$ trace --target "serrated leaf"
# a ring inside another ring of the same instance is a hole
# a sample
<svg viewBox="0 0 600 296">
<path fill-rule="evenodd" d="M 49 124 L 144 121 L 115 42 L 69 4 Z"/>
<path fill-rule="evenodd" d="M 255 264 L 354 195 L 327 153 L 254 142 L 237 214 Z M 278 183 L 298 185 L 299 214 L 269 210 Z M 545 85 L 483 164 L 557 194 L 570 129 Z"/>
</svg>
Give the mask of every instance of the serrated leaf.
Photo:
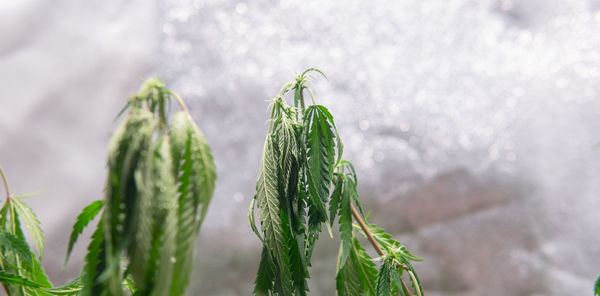
<svg viewBox="0 0 600 296">
<path fill-rule="evenodd" d="M 19 216 L 22 220 L 32 237 L 37 251 L 40 258 L 44 255 L 44 241 L 43 232 L 41 228 L 40 223 L 36 216 L 30 207 L 18 200 L 14 199 L 10 201 Z"/>
<path fill-rule="evenodd" d="M 393 263 L 392 258 L 388 257 L 389 258 L 385 258 L 383 263 L 377 276 L 376 293 L 377 296 L 390 296 L 392 292 L 392 283 L 391 279 L 393 270 Z"/>
<path fill-rule="evenodd" d="M 414 255 L 405 247 L 399 242 L 393 239 L 391 235 L 387 233 L 381 228 L 378 227 L 374 224 L 367 224 L 367 227 L 374 238 L 383 248 L 390 251 L 395 255 L 400 256 L 408 260 L 413 261 L 423 261 L 423 259 Z M 353 226 L 360 233 L 365 237 L 366 237 L 362 229 L 356 222 Z"/>
<path fill-rule="evenodd" d="M 173 165 L 178 186 L 177 242 L 173 275 L 173 281 L 170 295 L 182 295 L 191 275 L 192 265 L 188 258 L 193 255 L 193 247 L 196 235 L 207 212 L 215 186 L 216 176 L 216 170 L 210 148 L 201 132 L 186 113 L 178 112 L 173 117 L 170 133 L 172 144 Z"/>
<path fill-rule="evenodd" d="M 333 171 L 335 153 L 334 148 L 335 147 L 334 136 L 331 125 L 325 116 L 317 106 L 313 105 L 307 108 L 304 121 L 305 126 L 304 128 L 306 135 L 306 146 L 308 183 L 312 198 L 327 222 L 327 213 L 324 205 L 328 202 L 329 194 Z"/>
<path fill-rule="evenodd" d="M 286 295 L 291 293 L 289 285 L 289 281 L 290 277 L 288 256 L 286 248 L 281 224 L 279 199 L 278 192 L 278 164 L 275 145 L 270 134 L 266 138 L 260 170 L 256 188 L 257 192 L 257 203 L 261 225 L 264 236 L 265 243 L 272 255 L 275 263 L 279 271 L 279 276 L 282 286 L 283 291 Z"/>
<path fill-rule="evenodd" d="M 259 267 L 257 272 L 257 276 L 254 283 L 255 285 L 253 293 L 258 296 L 268 296 L 273 287 L 273 280 L 275 276 L 275 267 L 269 251 L 267 247 L 263 245 Z"/>
<path fill-rule="evenodd" d="M 85 264 L 82 271 L 81 281 L 83 285 L 81 292 L 81 296 L 95 296 L 102 295 L 106 288 L 105 284 L 98 281 L 99 276 L 105 269 L 107 264 L 106 259 L 106 254 L 104 236 L 103 234 L 104 222 L 101 220 L 92 236 L 92 239 L 88 247 L 88 252 L 85 258 Z"/>
<path fill-rule="evenodd" d="M 344 182 L 342 193 L 342 198 L 340 202 L 339 211 L 339 219 L 340 229 L 341 243 L 340 266 L 343 267 L 350 254 L 352 247 L 352 209 L 351 211 L 352 203 L 351 190 L 348 188 L 352 186 L 352 184 L 349 180 L 348 182 Z"/>
<path fill-rule="evenodd" d="M 136 232 L 136 242 L 129 247 L 130 261 L 129 270 L 141 293 L 145 295 L 168 295 L 171 288 L 175 248 L 175 240 L 177 232 L 177 206 L 175 196 L 176 190 L 172 167 L 171 152 L 168 138 L 166 136 L 156 142 L 147 160 L 143 162 L 136 173 L 136 183 L 140 191 L 138 221 Z"/>
<path fill-rule="evenodd" d="M 122 273 L 119 266 L 122 255 L 135 237 L 139 198 L 139 189 L 135 179 L 140 163 L 146 160 L 151 149 L 154 132 L 157 126 L 153 114 L 145 109 L 133 108 L 121 126 L 113 137 L 111 146 L 109 150 L 108 173 L 108 179 L 105 194 L 105 209 L 103 213 L 105 246 L 107 264 L 99 277 L 99 282 L 107 282 L 110 293 L 114 296 L 122 295 Z"/>
<path fill-rule="evenodd" d="M 297 240 L 302 238 L 295 235 L 292 230 L 288 217 L 282 212 L 282 229 L 286 240 L 287 248 L 289 251 L 289 262 L 293 285 L 294 295 L 302 295 L 306 296 L 309 289 L 308 284 L 306 280 L 309 276 L 305 259 L 304 242 Z"/>
<path fill-rule="evenodd" d="M 102 209 L 104 204 L 104 200 L 99 200 L 93 202 L 89 205 L 85 207 L 77 218 L 70 236 L 67 253 L 65 260 L 64 265 L 66 265 L 75 244 L 79 236 L 83 231 L 88 224 L 99 214 Z"/>
<path fill-rule="evenodd" d="M 24 240 L 20 239 L 12 233 L 2 230 L 0 230 L 0 247 L 3 250 L 3 254 L 7 254 L 7 252 L 11 252 L 17 255 L 24 260 L 28 261 L 32 264 L 32 257 L 34 256 L 31 252 L 28 244 Z"/>
<path fill-rule="evenodd" d="M 43 286 L 39 284 L 21 276 L 16 274 L 10 273 L 4 271 L 0 271 L 0 282 L 6 285 L 11 285 L 28 287 L 37 288 Z"/>
<path fill-rule="evenodd" d="M 342 190 L 344 182 L 344 176 L 340 176 L 334 180 L 334 183 L 335 187 L 333 191 L 330 199 L 329 208 L 330 226 L 333 227 L 334 219 L 337 214 L 340 202 L 342 198 Z"/>
<path fill-rule="evenodd" d="M 373 262 L 370 256 L 366 252 L 356 237 L 353 237 L 353 245 L 352 252 L 350 257 L 354 264 L 357 274 L 364 296 L 371 295 L 375 295 L 376 289 L 376 285 L 377 271 Z"/>
<path fill-rule="evenodd" d="M 336 288 L 338 296 L 362 296 L 362 291 L 355 266 L 351 261 L 347 264 L 342 263 L 342 258 L 344 251 L 341 245 L 338 255 L 337 273 L 336 280 Z"/>
</svg>

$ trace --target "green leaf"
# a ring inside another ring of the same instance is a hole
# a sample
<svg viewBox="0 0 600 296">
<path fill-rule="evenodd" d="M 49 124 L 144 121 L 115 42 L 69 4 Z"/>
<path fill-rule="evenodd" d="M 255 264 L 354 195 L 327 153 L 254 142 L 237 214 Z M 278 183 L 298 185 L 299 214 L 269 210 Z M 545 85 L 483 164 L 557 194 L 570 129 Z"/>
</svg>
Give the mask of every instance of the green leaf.
<svg viewBox="0 0 600 296">
<path fill-rule="evenodd" d="M 422 285 L 418 276 L 412 265 L 408 259 L 404 257 L 400 256 L 396 256 L 397 260 L 407 268 L 409 272 L 411 284 L 417 296 L 418 295 L 423 295 Z"/>
<path fill-rule="evenodd" d="M 294 295 L 302 295 L 306 296 L 309 289 L 308 284 L 306 280 L 309 276 L 305 258 L 304 243 L 301 236 L 296 236 L 292 231 L 289 219 L 285 213 L 282 213 L 282 228 L 289 252 L 289 261 L 294 291 Z"/>
<path fill-rule="evenodd" d="M 248 211 L 249 224 L 251 227 L 253 231 L 261 241 L 262 242 L 264 243 L 264 240 L 258 229 L 256 225 L 254 211 L 256 199 L 256 197 L 255 195 L 251 201 Z"/>
<path fill-rule="evenodd" d="M 352 247 L 352 212 L 351 208 L 352 204 L 351 190 L 348 188 L 352 186 L 351 180 L 347 180 L 343 185 L 342 198 L 340 202 L 339 211 L 339 219 L 340 229 L 341 243 L 340 266 L 344 266 L 350 254 Z"/>
<path fill-rule="evenodd" d="M 342 198 L 342 190 L 344 183 L 345 176 L 338 176 L 334 181 L 334 183 L 335 187 L 330 199 L 329 208 L 330 226 L 333 227 L 334 219 L 337 214 L 339 205 Z"/>
<path fill-rule="evenodd" d="M 355 268 L 354 264 L 344 264 L 340 269 L 340 261 L 343 251 L 341 246 L 338 258 L 338 270 L 336 278 L 336 288 L 338 296 L 362 296 L 361 291 L 362 292 Z"/>
<path fill-rule="evenodd" d="M 263 245 L 259 267 L 257 272 L 257 276 L 255 280 L 255 285 L 253 293 L 259 296 L 265 296 L 269 295 L 269 291 L 273 289 L 273 279 L 275 276 L 275 266 L 269 251 L 267 247 Z"/>
<path fill-rule="evenodd" d="M 423 259 L 414 255 L 399 242 L 393 239 L 391 235 L 387 233 L 381 228 L 378 227 L 374 224 L 367 224 L 369 231 L 377 242 L 385 249 L 393 253 L 394 255 L 399 256 L 411 261 L 423 261 Z M 352 227 L 358 231 L 365 237 L 366 237 L 362 229 L 358 224 L 354 223 Z"/>
<path fill-rule="evenodd" d="M 594 292 L 595 290 L 595 296 L 599 296 L 600 294 L 600 276 L 599 276 L 596 281 L 595 283 L 595 287 Z"/>
<path fill-rule="evenodd" d="M 51 287 L 52 285 L 41 264 L 35 257 L 32 257 L 32 264 L 31 268 L 27 268 L 28 270 L 28 278 L 29 278 L 45 287 Z"/>
<path fill-rule="evenodd" d="M 7 254 L 7 252 L 12 252 L 17 255 L 24 260 L 29 261 L 31 265 L 33 255 L 30 250 L 28 244 L 24 240 L 20 239 L 16 236 L 9 232 L 0 229 L 0 246 L 4 253 L 2 254 Z"/>
<path fill-rule="evenodd" d="M 173 117 L 170 133 L 172 144 L 173 166 L 178 186 L 177 242 L 172 286 L 170 295 L 179 295 L 183 294 L 191 276 L 192 265 L 189 259 L 193 254 L 194 242 L 198 231 L 206 215 L 214 190 L 216 178 L 216 170 L 210 148 L 201 132 L 186 113 L 178 112 Z"/>
<path fill-rule="evenodd" d="M 44 243 L 43 232 L 40 226 L 40 223 L 36 216 L 29 206 L 26 205 L 18 200 L 14 199 L 10 201 L 14 206 L 14 208 L 23 221 L 25 225 L 32 237 L 38 253 L 40 259 L 43 255 L 44 251 Z"/>
<path fill-rule="evenodd" d="M 12 285 L 28 287 L 37 288 L 43 286 L 39 284 L 21 276 L 16 274 L 10 273 L 4 271 L 0 271 L 0 282 L 6 285 Z"/>
<path fill-rule="evenodd" d="M 376 295 L 379 296 L 390 296 L 392 292 L 392 274 L 394 267 L 393 262 L 391 257 L 386 257 L 382 266 L 381 267 L 379 272 L 377 276 Z"/>
<path fill-rule="evenodd" d="M 374 263 L 361 245 L 357 238 L 353 236 L 353 246 L 350 259 L 351 259 L 353 263 L 364 295 L 375 295 L 376 290 L 376 286 L 377 271 Z"/>
<path fill-rule="evenodd" d="M 310 105 L 307 109 L 304 120 L 306 137 L 306 146 L 308 183 L 312 198 L 315 204 L 324 216 L 324 222 L 327 221 L 327 214 L 325 206 L 328 200 L 333 171 L 335 153 L 334 148 L 335 147 L 334 136 L 330 123 L 320 109 L 314 105 Z"/>
<path fill-rule="evenodd" d="M 105 208 L 103 213 L 104 229 L 104 241 L 106 256 L 106 265 L 101 265 L 104 269 L 99 277 L 99 282 L 106 282 L 110 292 L 113 296 L 122 295 L 122 273 L 119 266 L 123 253 L 129 246 L 135 235 L 139 202 L 139 189 L 134 175 L 139 174 L 140 162 L 146 161 L 151 150 L 152 141 L 157 124 L 152 113 L 145 109 L 133 108 L 130 113 L 114 135 L 109 150 L 108 171 L 108 179 L 105 194 Z"/>
<path fill-rule="evenodd" d="M 279 277 L 283 291 L 286 295 L 291 293 L 289 285 L 290 274 L 288 254 L 285 245 L 280 214 L 280 208 L 278 192 L 278 166 L 276 150 L 272 136 L 268 135 L 266 138 L 260 170 L 256 188 L 257 205 L 259 210 L 259 215 L 264 236 L 265 243 L 272 255 L 277 268 L 279 271 Z"/>
<path fill-rule="evenodd" d="M 79 236 L 83 231 L 86 226 L 98 215 L 102 209 L 104 204 L 104 200 L 99 200 L 93 202 L 89 205 L 85 207 L 79 216 L 77 217 L 76 222 L 73 226 L 72 232 L 70 236 L 67 253 L 65 260 L 64 265 L 66 265 L 75 244 Z"/>
<path fill-rule="evenodd" d="M 48 288 L 42 290 L 53 295 L 77 295 L 81 292 L 82 286 L 81 280 L 79 277 L 64 285 L 52 288 Z"/>
<path fill-rule="evenodd" d="M 102 295 L 106 288 L 106 285 L 98 280 L 99 276 L 105 269 L 107 264 L 106 259 L 106 251 L 103 233 L 104 224 L 103 220 L 101 220 L 92 236 L 92 239 L 88 247 L 88 253 L 85 258 L 85 264 L 82 271 L 81 279 L 83 286 L 81 293 L 82 296 L 93 296 Z"/>
<path fill-rule="evenodd" d="M 168 137 L 164 136 L 156 142 L 147 160 L 143 162 L 136 173 L 136 183 L 140 191 L 138 221 L 135 235 L 136 239 L 129 249 L 130 259 L 129 270 L 134 280 L 144 295 L 168 295 L 171 288 L 172 275 L 174 262 L 172 261 L 175 251 L 175 240 L 177 232 L 177 201 L 174 197 L 176 190 L 172 167 L 171 150 Z"/>
</svg>

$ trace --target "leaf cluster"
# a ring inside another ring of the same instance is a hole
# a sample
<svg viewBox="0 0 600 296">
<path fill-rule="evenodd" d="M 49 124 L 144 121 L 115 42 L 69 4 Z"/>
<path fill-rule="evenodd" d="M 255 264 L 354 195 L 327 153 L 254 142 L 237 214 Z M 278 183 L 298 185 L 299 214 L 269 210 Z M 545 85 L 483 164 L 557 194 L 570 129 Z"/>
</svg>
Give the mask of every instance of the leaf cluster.
<svg viewBox="0 0 600 296">
<path fill-rule="evenodd" d="M 89 246 L 81 278 L 82 287 L 81 296 L 109 295 L 114 296 L 131 294 L 140 295 L 165 295 L 174 296 L 183 295 L 190 279 L 195 238 L 205 216 L 215 187 L 216 172 L 212 154 L 204 136 L 192 119 L 180 98 L 165 88 L 164 82 L 153 78 L 144 84 L 138 94 L 129 100 L 122 112 L 129 111 L 126 117 L 112 137 L 108 157 L 108 172 L 104 201 L 97 201 L 85 208 L 75 223 L 69 244 L 68 257 L 78 236 L 94 217 L 102 211 L 99 223 Z M 168 113 L 169 105 L 173 98 L 177 100 L 184 110 L 175 113 L 169 123 Z"/>
<path fill-rule="evenodd" d="M 324 224 L 331 236 L 335 220 L 338 219 L 341 243 L 337 266 L 336 287 L 339 295 L 390 295 L 398 291 L 394 283 L 401 282 L 402 270 L 413 267 L 409 262 L 417 257 L 401 256 L 410 253 L 382 232 L 377 235 L 386 249 L 384 265 L 386 271 L 378 273 L 375 264 L 354 234 L 353 219 L 365 219 L 357 190 L 357 176 L 352 163 L 342 159 L 343 145 L 332 115 L 326 107 L 316 104 L 313 92 L 307 85 L 310 72 L 324 75 L 320 70 L 312 68 L 297 76 L 295 80 L 285 85 L 277 96 L 271 101 L 269 127 L 264 146 L 255 195 L 249 207 L 249 225 L 263 243 L 263 247 L 254 290 L 255 295 L 307 295 L 310 262 L 314 246 Z M 310 94 L 312 105 L 306 106 L 304 97 L 305 90 Z M 284 97 L 289 93 L 293 93 L 293 105 L 288 105 Z M 419 295 L 423 295 L 415 273 L 414 282 Z M 258 211 L 260 232 L 255 219 L 255 207 Z M 376 228 L 364 230 L 368 232 Z"/>
<path fill-rule="evenodd" d="M 0 174 L 4 183 L 7 197 L 5 202 L 0 210 L 0 281 L 6 293 L 11 296 L 23 296 L 27 295 L 36 296 L 67 295 L 75 295 L 79 287 L 77 282 L 61 286 L 53 286 L 46 274 L 41 264 L 44 251 L 44 242 L 43 233 L 38 219 L 30 207 L 24 203 L 23 199 L 33 195 L 11 196 L 8 191 L 8 186 L 4 174 L 0 168 Z M 35 252 L 29 246 L 25 234 L 26 232 L 32 240 L 35 247 Z M 75 286 L 75 290 L 70 289 Z"/>
<path fill-rule="evenodd" d="M 203 134 L 193 121 L 181 99 L 175 94 L 166 89 L 164 83 L 157 79 L 151 79 L 144 84 L 137 95 L 133 96 L 119 115 L 128 111 L 126 117 L 113 135 L 109 148 L 108 159 L 108 173 L 104 199 L 96 201 L 84 208 L 73 226 L 65 260 L 66 264 L 77 240 L 87 226 L 99 215 L 97 227 L 92 236 L 80 277 L 63 286 L 53 287 L 40 265 L 44 246 L 42 233 L 39 222 L 30 208 L 20 201 L 21 197 L 9 197 L 0 211 L 0 280 L 9 295 L 72 295 L 95 296 L 143 295 L 172 296 L 183 295 L 190 280 L 195 239 L 207 212 L 215 186 L 216 171 L 211 151 Z M 32 253 L 21 228 L 24 223 L 34 242 L 38 255 Z M 183 108 L 169 119 L 169 105 L 174 98 Z"/>
</svg>

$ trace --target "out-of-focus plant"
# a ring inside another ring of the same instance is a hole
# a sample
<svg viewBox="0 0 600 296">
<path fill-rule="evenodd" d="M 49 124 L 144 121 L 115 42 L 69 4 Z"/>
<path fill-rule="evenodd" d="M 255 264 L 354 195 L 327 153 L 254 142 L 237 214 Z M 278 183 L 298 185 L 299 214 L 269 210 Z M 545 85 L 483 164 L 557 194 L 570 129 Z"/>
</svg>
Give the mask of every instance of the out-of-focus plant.
<svg viewBox="0 0 600 296">
<path fill-rule="evenodd" d="M 21 202 L 22 197 L 10 197 L 4 174 L 2 175 L 7 194 L 7 200 L 0 213 L 0 280 L 9 296 L 40 295 L 68 295 L 101 296 L 135 295 L 178 296 L 184 294 L 191 277 L 195 238 L 205 217 L 215 186 L 216 172 L 211 151 L 202 133 L 193 121 L 184 103 L 177 95 L 166 89 L 164 83 L 157 79 L 151 79 L 144 84 L 139 93 L 130 99 L 121 113 L 128 111 L 126 118 L 113 135 L 108 154 L 108 173 L 104 200 L 95 201 L 84 209 L 77 219 L 70 237 L 65 265 L 79 236 L 90 222 L 101 213 L 97 227 L 92 236 L 80 277 L 65 286 L 53 288 L 38 261 L 43 253 L 43 238 L 39 223 L 31 209 Z M 21 221 L 25 224 L 33 239 L 39 256 L 32 254 L 21 229 Z M 169 121 L 169 105 L 174 98 L 183 110 L 175 113 Z"/>
<path fill-rule="evenodd" d="M 166 89 L 164 83 L 157 79 L 151 79 L 144 84 L 139 93 L 129 100 L 122 113 L 128 109 L 129 113 L 114 134 L 109 147 L 108 162 L 108 175 L 102 216 L 89 246 L 81 278 L 82 288 L 81 295 L 88 296 L 106 295 L 115 296 L 127 294 L 169 296 L 183 295 L 190 279 L 192 268 L 194 244 L 197 233 L 204 219 L 214 190 L 216 174 L 211 151 L 202 133 L 195 124 L 183 102 L 177 95 Z M 67 259 L 78 236 L 99 211 L 102 206 L 101 202 L 94 202 L 84 210 L 75 223 L 69 244 Z M 167 110 L 173 98 L 178 101 L 183 111 L 176 112 L 169 123 Z"/>
<path fill-rule="evenodd" d="M 380 228 L 366 222 L 357 190 L 357 175 L 351 162 L 342 159 L 343 145 L 332 115 L 324 106 L 316 104 L 313 92 L 306 84 L 310 73 L 324 74 L 317 69 L 311 68 L 297 76 L 295 80 L 285 85 L 278 95 L 271 102 L 269 127 L 264 146 L 255 195 L 249 207 L 249 224 L 263 243 L 263 247 L 254 290 L 255 295 L 307 295 L 310 262 L 314 246 L 324 223 L 331 237 L 334 220 L 338 218 L 341 242 L 337 266 L 336 286 L 338 295 L 423 295 L 421 284 L 410 261 L 422 260 L 412 254 L 401 244 Z M 366 237 L 379 255 L 376 259 L 371 258 L 356 237 L 356 232 Z M 290 107 L 284 99 L 287 93 L 293 93 L 294 104 Z M 304 95 L 305 89 L 310 95 L 312 104 L 306 107 Z M 258 208 L 260 232 L 255 221 L 254 207 Z M 413 285 L 409 288 L 405 283 L 406 279 Z M 377 272 L 377 261 L 381 263 Z"/>
</svg>

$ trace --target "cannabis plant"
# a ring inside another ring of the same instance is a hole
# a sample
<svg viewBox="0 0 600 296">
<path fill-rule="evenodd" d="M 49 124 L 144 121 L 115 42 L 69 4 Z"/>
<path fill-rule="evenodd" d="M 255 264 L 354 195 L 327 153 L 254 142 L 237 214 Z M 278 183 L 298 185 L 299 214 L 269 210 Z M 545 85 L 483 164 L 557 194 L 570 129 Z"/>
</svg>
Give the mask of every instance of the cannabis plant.
<svg viewBox="0 0 600 296">
<path fill-rule="evenodd" d="M 255 195 L 249 207 L 249 224 L 263 244 L 254 290 L 254 295 L 307 295 L 310 264 L 314 246 L 324 224 L 332 237 L 331 229 L 337 217 L 341 242 L 337 263 L 336 287 L 338 295 L 423 295 L 422 287 L 411 262 L 422 260 L 412 254 L 401 244 L 375 225 L 367 223 L 357 191 L 357 175 L 351 162 L 342 159 L 343 145 L 332 115 L 324 106 L 316 104 L 313 93 L 307 84 L 310 72 L 324 75 L 321 71 L 311 68 L 297 76 L 295 80 L 285 85 L 277 96 L 271 101 L 269 126 L 264 146 Z M 361 244 L 355 233 L 365 236 L 379 255 L 372 259 Z M 289 106 L 284 99 L 287 93 L 293 93 L 293 105 Z M 304 95 L 305 89 L 310 95 L 312 104 L 306 107 Z M 259 231 L 255 221 L 255 209 L 257 207 L 261 231 Z M 410 289 L 405 283 L 406 279 L 411 283 Z M 380 262 L 379 272 L 376 262 Z"/>
<path fill-rule="evenodd" d="M 78 291 L 78 279 L 63 286 L 55 287 L 51 283 L 42 267 L 41 262 L 44 251 L 44 242 L 43 233 L 39 221 L 31 208 L 24 203 L 23 199 L 35 194 L 16 196 L 10 195 L 7 179 L 1 168 L 0 173 L 6 195 L 6 200 L 0 211 L 0 282 L 8 296 L 29 296 L 72 295 Z M 34 243 L 37 255 L 31 249 L 25 238 L 23 224 L 27 230 Z"/>
<path fill-rule="evenodd" d="M 145 83 L 138 94 L 129 100 L 122 112 L 129 111 L 125 119 L 113 135 L 108 154 L 108 173 L 104 201 L 96 201 L 84 209 L 74 226 L 67 253 L 68 257 L 78 236 L 84 228 L 103 207 L 103 212 L 88 249 L 81 278 L 82 287 L 81 296 L 109 295 L 113 296 L 130 294 L 140 295 L 177 296 L 183 294 L 189 282 L 192 268 L 195 237 L 205 217 L 214 190 L 216 175 L 211 151 L 203 135 L 192 119 L 184 103 L 178 96 L 166 89 L 164 83 L 156 78 Z M 183 110 L 174 114 L 169 123 L 168 112 L 172 99 L 177 100 Z"/>
<path fill-rule="evenodd" d="M 40 264 L 43 252 L 43 235 L 37 219 L 31 210 L 21 201 L 22 197 L 10 197 L 5 177 L 1 171 L 8 199 L 0 212 L 0 280 L 9 296 L 40 295 L 68 295 L 101 296 L 137 295 L 176 296 L 183 295 L 191 277 L 195 238 L 204 219 L 215 187 L 216 173 L 210 149 L 202 133 L 193 121 L 183 101 L 175 94 L 166 89 L 164 83 L 156 78 L 145 83 L 138 94 L 130 99 L 121 113 L 128 111 L 127 116 L 112 137 L 108 155 L 108 172 L 104 200 L 95 201 L 85 208 L 78 217 L 70 237 L 65 265 L 79 236 L 87 225 L 98 215 L 102 213 L 89 245 L 81 276 L 64 286 L 53 288 Z M 31 252 L 21 228 L 21 223 L 25 224 L 35 244 L 38 256 Z M 174 98 L 183 110 L 176 112 L 169 121 L 169 107 Z"/>
</svg>

